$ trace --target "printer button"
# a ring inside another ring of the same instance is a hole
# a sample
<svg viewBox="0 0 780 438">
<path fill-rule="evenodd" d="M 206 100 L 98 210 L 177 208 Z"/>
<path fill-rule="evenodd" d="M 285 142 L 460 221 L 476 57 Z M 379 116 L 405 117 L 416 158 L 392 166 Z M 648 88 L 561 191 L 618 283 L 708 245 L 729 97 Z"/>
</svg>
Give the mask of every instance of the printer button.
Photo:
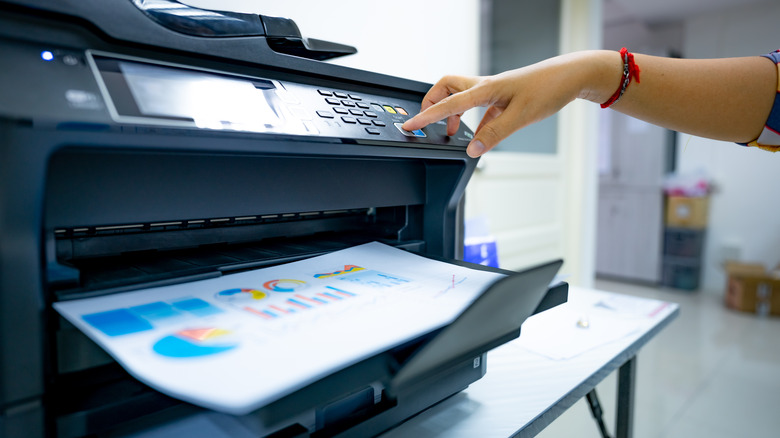
<svg viewBox="0 0 780 438">
<path fill-rule="evenodd" d="M 339 105 L 340 103 L 341 102 L 337 99 L 333 98 L 326 98 L 325 100 L 328 104 L 335 105 Z"/>
<path fill-rule="evenodd" d="M 369 109 L 370 107 L 369 105 L 361 102 L 356 102 L 356 106 L 359 108 L 364 109 Z"/>
<path fill-rule="evenodd" d="M 363 118 L 358 118 L 357 120 L 359 124 L 364 125 L 371 125 L 371 121 L 367 119 Z"/>
<path fill-rule="evenodd" d="M 422 138 L 426 137 L 426 134 L 420 129 L 413 131 L 408 131 L 403 129 L 402 127 L 403 123 L 394 123 L 394 124 L 399 131 L 404 135 L 408 137 L 418 137 Z"/>
<path fill-rule="evenodd" d="M 331 91 L 321 89 L 317 89 L 318 93 L 323 96 L 329 97 L 333 95 Z"/>
<path fill-rule="evenodd" d="M 341 92 L 333 92 L 334 96 L 340 98 L 345 99 L 349 96 L 345 93 Z"/>
<path fill-rule="evenodd" d="M 365 110 L 364 115 L 368 117 L 375 118 L 379 116 L 374 112 L 370 111 L 366 111 Z"/>
<path fill-rule="evenodd" d="M 356 116 L 361 116 L 363 115 L 363 111 L 355 109 L 351 109 L 350 108 L 349 113 Z"/>
<path fill-rule="evenodd" d="M 344 116 L 341 118 L 344 123 L 352 124 L 356 124 L 357 122 L 357 120 L 353 117 L 348 116 Z"/>
<path fill-rule="evenodd" d="M 386 123 L 384 121 L 380 120 L 374 120 L 372 121 L 375 126 L 379 126 L 382 127 L 386 126 Z"/>
<path fill-rule="evenodd" d="M 326 118 L 331 119 L 335 117 L 331 112 L 327 111 L 317 111 L 317 115 L 323 118 Z"/>
<path fill-rule="evenodd" d="M 366 132 L 372 135 L 380 135 L 381 133 L 381 131 L 379 129 L 375 128 L 365 128 Z"/>
<path fill-rule="evenodd" d="M 354 94 L 349 94 L 349 98 L 353 100 L 358 101 L 362 100 L 362 97 L 358 95 Z"/>
<path fill-rule="evenodd" d="M 341 100 L 341 104 L 347 107 L 356 107 L 355 102 L 354 102 L 347 100 Z"/>
<path fill-rule="evenodd" d="M 342 115 L 347 114 L 349 113 L 347 109 L 339 107 L 334 107 L 333 110 L 335 112 Z"/>
</svg>

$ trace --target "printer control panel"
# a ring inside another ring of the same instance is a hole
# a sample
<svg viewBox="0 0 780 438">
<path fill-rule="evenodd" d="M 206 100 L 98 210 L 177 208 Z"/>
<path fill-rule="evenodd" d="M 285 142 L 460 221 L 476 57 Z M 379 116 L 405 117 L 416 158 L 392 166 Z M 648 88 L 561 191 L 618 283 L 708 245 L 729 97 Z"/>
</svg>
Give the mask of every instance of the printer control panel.
<svg viewBox="0 0 780 438">
<path fill-rule="evenodd" d="M 446 122 L 442 121 L 412 132 L 401 129 L 402 124 L 418 110 L 420 103 L 410 100 L 280 80 L 246 76 L 144 59 L 89 51 L 87 57 L 113 120 L 119 124 L 144 125 L 335 138 L 358 142 L 391 142 L 395 145 L 465 149 L 473 134 L 463 124 L 454 136 L 446 136 Z"/>
<path fill-rule="evenodd" d="M 380 129 L 388 126 L 387 118 L 392 120 L 392 124 L 405 136 L 409 137 L 426 138 L 427 134 L 422 129 L 414 131 L 407 131 L 402 128 L 403 123 L 410 114 L 403 106 L 376 102 L 367 103 L 361 95 L 325 89 L 316 90 L 320 95 L 325 96 L 325 101 L 330 107 L 325 110 L 315 111 L 321 119 L 332 121 L 324 124 L 328 126 L 339 126 L 339 124 L 353 125 L 357 124 L 365 126 L 365 131 L 372 135 L 381 135 L 384 130 Z M 379 116 L 387 113 L 387 117 Z"/>
</svg>

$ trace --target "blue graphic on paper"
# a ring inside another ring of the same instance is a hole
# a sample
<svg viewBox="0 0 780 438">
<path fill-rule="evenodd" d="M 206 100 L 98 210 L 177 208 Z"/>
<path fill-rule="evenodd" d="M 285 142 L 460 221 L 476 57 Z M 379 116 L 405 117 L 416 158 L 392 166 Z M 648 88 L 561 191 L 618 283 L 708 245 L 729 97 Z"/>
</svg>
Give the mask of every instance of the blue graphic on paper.
<svg viewBox="0 0 780 438">
<path fill-rule="evenodd" d="M 406 284 L 410 282 L 410 280 L 397 276 L 373 270 L 366 271 L 362 271 L 338 278 L 341 281 L 357 284 L 374 288 L 388 288 Z"/>
<path fill-rule="evenodd" d="M 141 305 L 84 315 L 82 317 L 85 321 L 108 336 L 120 336 L 153 329 L 155 324 L 159 324 L 183 317 L 190 316 L 202 317 L 217 314 L 224 311 L 201 299 L 195 298 L 186 298 L 169 303 L 158 301 Z"/>
</svg>

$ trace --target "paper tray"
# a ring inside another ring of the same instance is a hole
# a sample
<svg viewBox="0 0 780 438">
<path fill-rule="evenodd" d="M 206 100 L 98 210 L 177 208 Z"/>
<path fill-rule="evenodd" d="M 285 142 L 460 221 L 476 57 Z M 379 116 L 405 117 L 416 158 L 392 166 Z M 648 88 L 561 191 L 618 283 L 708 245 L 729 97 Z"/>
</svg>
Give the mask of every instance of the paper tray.
<svg viewBox="0 0 780 438">
<path fill-rule="evenodd" d="M 319 357 L 316 353 L 335 353 L 309 368 L 309 373 L 286 373 L 298 379 L 294 385 L 285 380 L 284 388 L 272 391 L 265 387 L 262 399 L 257 397 L 247 404 L 246 399 L 221 397 L 220 388 L 204 383 L 207 390 L 181 394 L 178 386 L 169 387 L 165 377 L 149 376 L 149 370 L 128 366 L 127 354 L 121 348 L 108 351 L 135 376 L 159 391 L 211 409 L 238 415 L 245 414 L 263 406 L 284 410 L 286 396 L 298 391 L 309 392 L 308 400 L 315 403 L 311 396 L 316 392 L 330 396 L 335 395 L 332 390 L 312 390 L 325 381 L 324 377 L 338 373 L 360 383 L 367 380 L 374 381 L 386 386 L 388 399 L 436 376 L 437 372 L 448 365 L 479 355 L 491 348 L 519 335 L 520 323 L 536 309 L 561 262 L 556 262 L 496 281 L 504 275 L 457 267 L 449 263 L 436 262 L 379 244 L 369 244 L 306 261 L 300 268 L 310 273 L 327 271 L 315 268 L 338 265 L 346 267 L 342 260 L 357 257 L 370 273 L 377 265 L 386 272 L 401 268 L 404 278 L 412 282 L 426 282 L 420 278 L 438 277 L 439 285 L 444 271 L 453 280 L 444 288 L 427 286 L 428 300 L 414 301 L 415 306 L 432 303 L 436 309 L 401 313 L 406 324 L 399 327 L 398 314 L 390 319 L 382 317 L 409 306 L 410 290 L 401 288 L 395 295 L 408 293 L 402 301 L 384 297 L 379 306 L 374 302 L 356 308 L 363 315 L 347 318 L 343 321 L 326 321 L 326 317 L 315 318 L 314 324 L 327 323 L 341 329 L 363 322 L 371 342 L 355 349 L 342 351 L 344 347 L 355 346 L 338 343 L 325 346 L 298 342 L 297 350 L 304 350 L 297 356 L 289 351 L 277 350 L 287 360 L 277 365 L 276 371 L 284 375 L 285 368 L 302 368 L 289 360 L 314 360 Z M 120 297 L 106 297 L 70 303 L 55 303 L 56 309 L 101 345 L 106 346 L 112 339 L 124 336 L 104 326 L 95 331 L 95 315 L 103 317 L 118 309 L 135 313 L 151 303 L 171 303 L 165 298 L 182 294 L 182 288 L 186 288 L 192 298 L 206 298 L 197 288 L 208 282 L 218 283 L 205 285 L 212 297 L 214 288 L 224 291 L 246 279 L 240 276 L 256 275 L 261 272 L 272 277 L 280 273 L 271 268 L 211 280 L 125 294 Z M 236 365 L 236 357 L 221 363 L 213 358 L 220 354 L 206 355 L 197 366 L 190 366 L 192 358 L 166 358 L 177 362 L 176 372 L 180 374 L 196 371 L 189 379 L 196 384 L 202 382 L 197 373 L 227 364 Z M 161 330 L 198 330 L 174 324 L 167 326 L 161 323 L 160 327 L 129 334 L 144 341 L 131 343 L 129 349 L 134 354 L 143 356 L 143 351 L 155 340 L 158 351 Z M 340 332 L 332 327 L 319 327 L 319 333 L 310 333 L 302 339 L 328 339 L 326 335 Z M 269 372 L 268 363 L 260 359 L 254 365 L 259 376 Z M 495 310 L 519 308 L 523 310 L 508 312 L 505 317 L 496 317 Z M 217 316 L 205 315 L 203 321 L 216 322 Z M 286 337 L 285 341 L 301 340 L 299 334 Z M 224 393 L 234 396 L 234 387 L 223 388 Z M 277 268 L 290 271 L 292 264 Z M 352 344 L 363 335 L 350 338 Z M 461 311 L 456 323 L 449 324 Z M 421 288 L 414 295 L 424 295 Z M 461 310 L 473 302 L 467 311 Z M 334 289 L 350 292 L 343 287 Z M 217 379 L 220 386 L 226 381 Z M 349 380 L 342 383 L 349 388 Z M 392 332 L 393 336 L 387 336 L 388 329 Z M 161 372 L 152 368 L 152 374 Z M 376 323 L 371 331 L 370 322 Z M 304 317 L 299 320 L 311 322 Z M 345 319 L 344 313 L 338 319 Z M 403 268 L 404 263 L 412 264 Z"/>
</svg>

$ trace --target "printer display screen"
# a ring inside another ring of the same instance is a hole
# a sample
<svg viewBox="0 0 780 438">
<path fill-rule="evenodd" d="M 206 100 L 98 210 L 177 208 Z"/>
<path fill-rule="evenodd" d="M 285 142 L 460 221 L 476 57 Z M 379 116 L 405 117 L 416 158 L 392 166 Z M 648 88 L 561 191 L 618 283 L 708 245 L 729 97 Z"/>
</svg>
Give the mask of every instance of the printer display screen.
<svg viewBox="0 0 780 438">
<path fill-rule="evenodd" d="M 210 129 L 223 129 L 258 132 L 282 132 L 293 133 L 302 126 L 286 116 L 286 110 L 277 92 L 279 87 L 269 80 L 219 74 L 206 71 L 103 57 L 95 57 L 95 64 L 105 87 L 104 91 L 116 111 L 116 117 L 125 122 L 150 122 L 156 124 L 183 124 Z"/>
</svg>

